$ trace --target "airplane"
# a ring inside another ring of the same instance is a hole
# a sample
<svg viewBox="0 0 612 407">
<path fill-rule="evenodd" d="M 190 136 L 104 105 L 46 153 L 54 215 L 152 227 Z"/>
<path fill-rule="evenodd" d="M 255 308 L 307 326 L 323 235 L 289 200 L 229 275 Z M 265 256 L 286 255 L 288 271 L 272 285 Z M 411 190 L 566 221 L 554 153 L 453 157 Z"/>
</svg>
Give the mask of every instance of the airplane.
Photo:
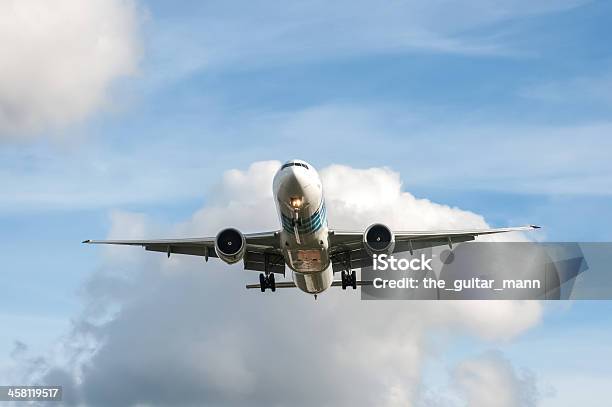
<svg viewBox="0 0 612 407">
<path fill-rule="evenodd" d="M 296 287 L 306 293 L 316 296 L 332 286 L 340 286 L 344 289 L 369 283 L 357 280 L 355 269 L 371 265 L 373 255 L 409 252 L 430 247 L 447 245 L 452 249 L 452 244 L 474 240 L 477 236 L 538 229 L 535 225 L 490 229 L 410 231 L 393 231 L 383 223 L 375 223 L 360 232 L 329 229 L 322 182 L 313 165 L 298 159 L 285 162 L 276 173 L 273 180 L 273 194 L 281 226 L 279 230 L 260 233 L 244 233 L 233 227 L 223 229 L 214 237 L 150 240 L 86 240 L 82 243 L 141 246 L 149 251 L 164 252 L 169 258 L 171 254 L 203 256 L 206 261 L 211 257 L 216 257 L 228 264 L 234 264 L 242 261 L 246 270 L 260 271 L 259 284 L 248 284 L 246 289 L 259 288 L 263 293 L 268 289 L 273 292 L 278 288 Z M 275 274 L 285 275 L 286 265 L 292 272 L 293 282 L 275 282 Z M 341 273 L 341 280 L 334 282 L 334 273 Z"/>
</svg>

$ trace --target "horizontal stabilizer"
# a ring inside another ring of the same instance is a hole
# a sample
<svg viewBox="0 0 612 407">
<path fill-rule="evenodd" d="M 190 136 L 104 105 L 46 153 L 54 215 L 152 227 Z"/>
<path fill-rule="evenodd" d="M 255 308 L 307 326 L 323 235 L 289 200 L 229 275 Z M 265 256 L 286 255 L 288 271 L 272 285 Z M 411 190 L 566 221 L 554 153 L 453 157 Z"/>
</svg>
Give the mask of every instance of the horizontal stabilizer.
<svg viewBox="0 0 612 407">
<path fill-rule="evenodd" d="M 292 282 L 276 282 L 275 285 L 276 288 L 296 288 L 295 284 Z M 358 286 L 369 286 L 373 285 L 373 281 L 364 280 L 362 281 L 357 281 L 356 284 Z M 257 289 L 261 288 L 261 284 L 247 284 L 246 287 L 248 289 Z M 342 281 L 332 281 L 332 287 L 342 286 Z"/>
</svg>

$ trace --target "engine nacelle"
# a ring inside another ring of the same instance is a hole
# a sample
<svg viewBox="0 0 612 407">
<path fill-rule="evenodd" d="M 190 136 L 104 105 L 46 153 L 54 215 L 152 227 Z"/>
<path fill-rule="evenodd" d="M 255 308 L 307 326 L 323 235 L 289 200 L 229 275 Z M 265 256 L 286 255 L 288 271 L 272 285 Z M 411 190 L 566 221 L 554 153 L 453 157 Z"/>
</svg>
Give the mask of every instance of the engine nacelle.
<svg viewBox="0 0 612 407">
<path fill-rule="evenodd" d="M 227 228 L 220 231 L 215 238 L 215 252 L 220 259 L 229 264 L 236 263 L 242 259 L 246 250 L 246 241 L 244 235 L 236 229 L 232 228 Z"/>
<path fill-rule="evenodd" d="M 371 224 L 365 231 L 363 235 L 363 243 L 365 248 L 369 255 L 380 254 L 385 254 L 389 255 L 392 254 L 395 247 L 395 237 L 393 233 L 386 225 L 380 224 Z"/>
</svg>

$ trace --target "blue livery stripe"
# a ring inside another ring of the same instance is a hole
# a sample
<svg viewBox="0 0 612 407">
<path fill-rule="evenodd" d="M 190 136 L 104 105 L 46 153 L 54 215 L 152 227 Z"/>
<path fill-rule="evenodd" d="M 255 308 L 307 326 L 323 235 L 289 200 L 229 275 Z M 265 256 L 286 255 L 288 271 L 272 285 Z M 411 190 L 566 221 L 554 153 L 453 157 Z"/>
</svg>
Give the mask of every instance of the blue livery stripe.
<svg viewBox="0 0 612 407">
<path fill-rule="evenodd" d="M 311 216 L 306 219 L 303 219 L 298 226 L 298 232 L 301 234 L 308 234 L 313 233 L 317 231 L 326 224 L 326 209 L 325 204 L 323 201 L 318 210 L 314 212 Z M 282 223 L 284 230 L 290 233 L 294 233 L 293 223 L 293 219 L 286 216 L 285 214 L 281 213 Z"/>
</svg>

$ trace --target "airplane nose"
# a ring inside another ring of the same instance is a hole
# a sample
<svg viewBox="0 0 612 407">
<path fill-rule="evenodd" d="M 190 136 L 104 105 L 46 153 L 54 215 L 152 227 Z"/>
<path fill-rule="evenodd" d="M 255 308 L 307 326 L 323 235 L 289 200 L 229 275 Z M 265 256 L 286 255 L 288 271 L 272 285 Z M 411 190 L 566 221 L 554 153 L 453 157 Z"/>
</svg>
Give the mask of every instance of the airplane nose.
<svg viewBox="0 0 612 407">
<path fill-rule="evenodd" d="M 282 187 L 286 192 L 289 196 L 300 197 L 304 196 L 306 190 L 310 185 L 310 181 L 302 168 L 297 168 L 293 167 L 288 169 L 286 176 L 284 177 L 284 181 Z"/>
</svg>

